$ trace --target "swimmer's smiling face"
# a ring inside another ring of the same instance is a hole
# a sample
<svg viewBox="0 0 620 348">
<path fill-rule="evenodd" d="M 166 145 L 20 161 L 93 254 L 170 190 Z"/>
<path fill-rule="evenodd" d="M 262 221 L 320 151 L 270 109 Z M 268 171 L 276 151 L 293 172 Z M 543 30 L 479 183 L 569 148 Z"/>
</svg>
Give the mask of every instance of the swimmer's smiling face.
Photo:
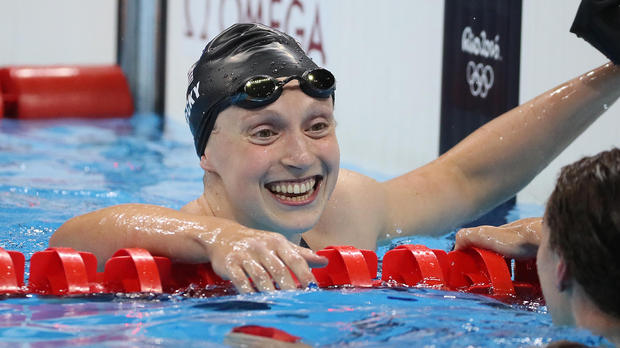
<svg viewBox="0 0 620 348">
<path fill-rule="evenodd" d="M 223 197 L 212 197 L 210 203 L 220 205 L 229 211 L 222 214 L 252 228 L 274 231 L 290 236 L 311 229 L 318 221 L 335 186 L 339 169 L 339 146 L 336 138 L 332 99 L 314 99 L 301 91 L 297 81 L 292 81 L 285 86 L 281 96 L 274 102 L 264 107 L 250 110 L 232 106 L 220 113 L 200 164 L 208 174 L 206 192 L 224 192 Z"/>
</svg>

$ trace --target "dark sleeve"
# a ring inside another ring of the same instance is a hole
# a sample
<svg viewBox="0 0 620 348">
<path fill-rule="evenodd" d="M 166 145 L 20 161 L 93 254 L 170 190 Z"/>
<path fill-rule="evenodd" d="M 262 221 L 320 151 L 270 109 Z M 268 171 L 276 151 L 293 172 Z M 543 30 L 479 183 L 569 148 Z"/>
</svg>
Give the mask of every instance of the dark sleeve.
<svg viewBox="0 0 620 348">
<path fill-rule="evenodd" d="M 620 65 L 620 0 L 582 0 L 573 23 L 570 29 L 570 31 L 588 42 L 606 56 L 617 65 Z"/>
</svg>

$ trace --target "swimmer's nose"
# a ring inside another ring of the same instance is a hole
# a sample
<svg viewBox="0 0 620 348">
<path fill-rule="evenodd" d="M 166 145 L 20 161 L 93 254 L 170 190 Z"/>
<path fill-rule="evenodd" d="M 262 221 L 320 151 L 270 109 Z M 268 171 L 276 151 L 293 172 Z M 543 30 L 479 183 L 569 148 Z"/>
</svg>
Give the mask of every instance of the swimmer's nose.
<svg viewBox="0 0 620 348">
<path fill-rule="evenodd" d="M 282 157 L 281 162 L 284 166 L 303 170 L 309 168 L 313 162 L 313 156 L 310 150 L 310 147 L 306 136 L 302 134 L 290 134 L 286 140 L 284 154 Z"/>
</svg>

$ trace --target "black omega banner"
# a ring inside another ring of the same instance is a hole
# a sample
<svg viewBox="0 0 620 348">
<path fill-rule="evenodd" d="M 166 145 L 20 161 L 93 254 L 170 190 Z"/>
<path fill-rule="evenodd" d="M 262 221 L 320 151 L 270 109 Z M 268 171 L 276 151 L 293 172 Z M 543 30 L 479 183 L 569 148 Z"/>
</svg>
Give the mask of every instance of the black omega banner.
<svg viewBox="0 0 620 348">
<path fill-rule="evenodd" d="M 518 105 L 520 53 L 521 18 L 522 0 L 445 0 L 444 27 L 440 137 L 440 153 L 444 153 L 480 126 L 510 109 Z M 493 212 L 473 223 L 498 224 L 505 223 L 505 212 L 515 204 L 514 198 L 499 207 Z"/>
</svg>

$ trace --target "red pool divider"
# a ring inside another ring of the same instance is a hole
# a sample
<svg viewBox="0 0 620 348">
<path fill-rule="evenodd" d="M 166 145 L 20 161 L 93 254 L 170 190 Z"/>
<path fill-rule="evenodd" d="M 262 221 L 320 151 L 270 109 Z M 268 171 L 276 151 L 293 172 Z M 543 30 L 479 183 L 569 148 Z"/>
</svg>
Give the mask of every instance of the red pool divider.
<svg viewBox="0 0 620 348">
<path fill-rule="evenodd" d="M 328 265 L 322 268 L 314 268 L 312 271 L 318 283 L 319 287 L 350 285 L 361 287 L 371 287 L 377 284 L 372 280 L 376 277 L 378 265 L 377 257 L 375 252 L 370 250 L 361 250 L 351 246 L 329 246 L 324 249 L 317 251 L 317 254 L 328 258 Z"/>
<path fill-rule="evenodd" d="M 49 248 L 44 251 L 34 253 L 30 261 L 30 276 L 28 286 L 28 291 L 32 293 L 41 294 L 49 294 L 58 296 L 67 295 L 87 294 L 104 290 L 97 284 L 97 261 L 95 257 L 92 253 L 82 252 L 78 252 L 70 248 Z"/>
<path fill-rule="evenodd" d="M 389 251 L 385 254 L 383 260 L 382 281 L 390 281 L 411 286 L 423 285 L 431 287 L 447 287 L 446 280 L 447 276 L 443 271 L 448 269 L 446 252 L 442 250 L 432 250 L 422 245 L 401 245 L 396 248 Z"/>
<path fill-rule="evenodd" d="M 382 280 L 391 284 L 412 286 L 433 287 L 449 290 L 481 294 L 485 295 L 504 301 L 540 299 L 542 295 L 534 260 L 522 261 L 516 261 L 514 273 L 511 269 L 509 261 L 499 254 L 491 251 L 472 247 L 462 250 L 457 250 L 447 253 L 441 250 L 432 250 L 420 245 L 402 245 L 387 252 L 383 259 Z"/>
<path fill-rule="evenodd" d="M 505 301 L 535 300 L 542 297 L 534 261 L 517 261 L 512 271 L 510 261 L 491 251 L 475 248 L 445 252 L 441 250 L 433 250 L 421 245 L 402 245 L 387 252 L 383 259 L 382 280 L 376 280 L 378 263 L 375 251 L 362 250 L 349 246 L 331 246 L 316 252 L 328 258 L 329 262 L 326 267 L 312 270 L 320 287 L 327 287 L 349 285 L 359 287 L 369 287 L 387 285 L 427 287 L 481 294 Z M 19 294 L 23 293 L 48 294 L 60 296 L 96 293 L 170 293 L 188 288 L 192 285 L 202 288 L 212 285 L 230 287 L 231 283 L 220 278 L 208 264 L 189 264 L 173 263 L 167 258 L 152 255 L 144 249 L 132 248 L 120 249 L 106 263 L 104 272 L 97 272 L 97 260 L 92 253 L 76 251 L 70 248 L 50 248 L 33 254 L 30 263 L 30 277 L 27 288 L 23 285 L 24 259 L 22 253 L 0 249 L 0 294 Z"/>
<path fill-rule="evenodd" d="M 215 274 L 209 264 L 172 264 L 167 257 L 153 256 L 146 250 L 137 248 L 127 248 L 119 250 L 106 262 L 104 272 L 97 272 L 97 260 L 92 253 L 78 252 L 70 248 L 49 248 L 44 251 L 36 252 L 31 259 L 31 273 L 27 291 L 32 293 L 58 296 L 97 293 L 133 293 L 137 292 L 148 293 L 170 293 L 176 290 L 185 288 L 192 284 L 199 286 L 216 285 L 226 285 L 231 283 L 223 280 Z M 9 293 L 3 290 L 2 285 L 9 286 L 14 283 L 0 279 L 0 293 Z M 2 256 L 0 252 L 0 268 L 4 265 Z M 23 286 L 23 262 L 20 272 Z"/>
<path fill-rule="evenodd" d="M 3 118 L 4 112 L 4 103 L 2 94 L 2 90 L 0 87 L 0 119 Z"/>
<path fill-rule="evenodd" d="M 301 337 L 295 336 L 277 328 L 260 326 L 256 325 L 246 325 L 244 326 L 236 327 L 232 329 L 232 333 L 238 333 L 269 338 L 280 341 L 293 343 L 301 341 Z"/>
<path fill-rule="evenodd" d="M 224 280 L 215 273 L 209 263 L 197 264 L 173 263 L 171 266 L 170 276 L 163 279 L 164 291 L 171 293 L 179 289 L 185 289 L 192 285 L 203 288 L 209 285 L 226 286 L 232 286 L 232 282 Z"/>
<path fill-rule="evenodd" d="M 532 259 L 528 260 L 518 260 L 514 261 L 515 264 L 513 276 L 513 283 L 517 298 L 522 299 L 541 299 L 543 296 L 541 287 L 539 281 L 536 263 L 536 259 Z"/>
<path fill-rule="evenodd" d="M 107 290 L 111 292 L 123 292 L 127 293 L 142 292 L 163 293 L 162 278 L 170 278 L 170 273 L 171 263 L 169 258 L 153 256 L 147 251 L 143 249 L 133 248 L 127 248 L 118 250 L 106 263 L 104 273 L 104 284 Z"/>
<path fill-rule="evenodd" d="M 6 117 L 13 117 L 23 119 L 36 119 L 66 117 L 101 118 L 106 117 L 130 117 L 133 113 L 133 102 L 127 81 L 120 67 L 115 65 L 107 66 L 34 66 L 6 67 L 0 68 L 0 106 L 0 116 L 3 112 Z"/>
<path fill-rule="evenodd" d="M 448 260 L 449 266 L 447 284 L 449 289 L 481 294 L 503 299 L 514 298 L 516 294 L 512 283 L 510 271 L 506 260 L 500 255 L 491 251 L 474 248 L 467 248 L 469 249 L 451 251 L 448 255 Z"/>
<path fill-rule="evenodd" d="M 22 253 L 14 251 L 7 251 L 0 247 L 0 294 L 14 294 L 23 292 L 25 259 Z"/>
</svg>

